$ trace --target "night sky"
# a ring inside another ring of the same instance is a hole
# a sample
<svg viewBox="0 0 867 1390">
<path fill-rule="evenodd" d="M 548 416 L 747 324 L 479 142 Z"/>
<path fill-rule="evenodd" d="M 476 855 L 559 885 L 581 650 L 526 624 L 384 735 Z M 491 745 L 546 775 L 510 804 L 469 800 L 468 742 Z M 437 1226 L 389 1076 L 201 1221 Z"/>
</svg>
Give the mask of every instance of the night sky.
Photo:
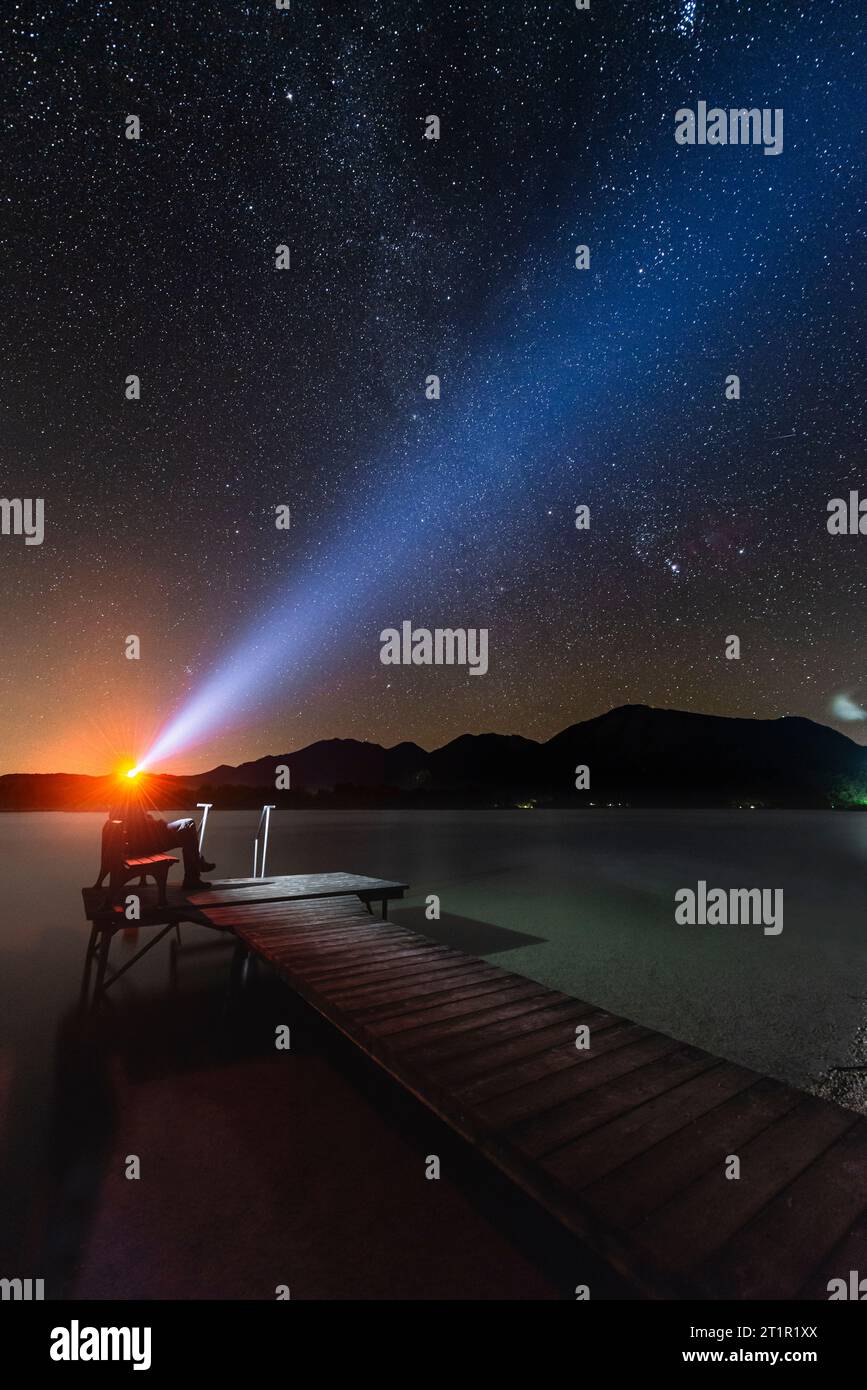
<svg viewBox="0 0 867 1390">
<path fill-rule="evenodd" d="M 759 718 L 801 713 L 867 739 L 867 723 L 835 721 L 834 696 L 867 705 L 867 536 L 829 536 L 827 501 L 867 487 L 864 453 L 864 23 L 856 0 L 593 0 L 585 13 L 570 0 L 364 0 L 228 3 L 7 2 L 4 31 L 0 421 L 0 496 L 45 499 L 45 543 L 0 535 L 0 771 L 105 771 L 166 735 L 163 770 L 198 770 L 337 736 L 436 745 L 469 730 L 544 736 L 626 701 Z M 419 626 L 489 628 L 490 671 L 381 665 L 379 631 L 407 619 Z M 674 111 L 708 105 L 784 109 L 784 150 L 676 145 Z M 141 375 L 142 400 L 125 400 L 127 375 Z M 725 660 L 726 635 L 740 635 L 742 659 Z M 590 270 L 575 270 L 575 245 L 590 245 Z M 427 115 L 441 117 L 440 141 L 423 138 Z M 127 114 L 141 117 L 141 140 L 124 138 Z M 741 400 L 725 400 L 725 378 L 740 375 Z M 141 660 L 125 659 L 127 635 L 141 637 Z M 591 507 L 589 532 L 573 525 L 579 503 Z M 275 270 L 277 245 L 290 246 L 290 270 Z M 425 399 L 428 375 L 441 377 L 441 400 Z M 292 508 L 288 532 L 274 525 L 279 505 Z"/>
</svg>

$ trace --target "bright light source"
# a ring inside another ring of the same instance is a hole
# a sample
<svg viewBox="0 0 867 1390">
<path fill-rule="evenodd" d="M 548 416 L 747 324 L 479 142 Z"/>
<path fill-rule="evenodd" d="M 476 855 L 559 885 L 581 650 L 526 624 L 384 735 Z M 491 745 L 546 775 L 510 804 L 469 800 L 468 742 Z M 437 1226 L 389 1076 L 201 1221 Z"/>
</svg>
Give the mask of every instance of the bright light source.
<svg viewBox="0 0 867 1390">
<path fill-rule="evenodd" d="M 139 767 L 134 767 L 127 770 L 126 774 L 127 778 L 133 779 L 137 777 L 139 773 Z"/>
</svg>

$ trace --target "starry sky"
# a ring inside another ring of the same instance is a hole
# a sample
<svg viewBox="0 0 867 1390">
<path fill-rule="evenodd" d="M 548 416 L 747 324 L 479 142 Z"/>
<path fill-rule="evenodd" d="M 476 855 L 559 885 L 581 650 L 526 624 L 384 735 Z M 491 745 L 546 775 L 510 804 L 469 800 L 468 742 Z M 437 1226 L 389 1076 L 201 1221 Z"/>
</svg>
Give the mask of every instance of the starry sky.
<svg viewBox="0 0 867 1390">
<path fill-rule="evenodd" d="M 2 108 L 0 495 L 45 500 L 45 543 L 0 535 L 0 771 L 102 771 L 161 746 L 161 770 L 195 771 L 337 736 L 436 746 L 464 732 L 515 732 L 539 739 L 626 701 L 743 716 L 807 715 L 867 741 L 867 723 L 838 717 L 867 703 L 865 537 L 828 535 L 827 501 L 867 485 L 864 469 L 864 21 L 854 0 L 594 0 L 584 13 L 570 0 L 364 0 L 225 3 L 7 0 Z M 420 627 L 487 627 L 490 671 L 381 665 L 379 631 L 408 619 Z M 698 103 L 784 109 L 784 149 L 677 146 L 673 114 Z M 741 637 L 741 660 L 725 660 L 726 635 Z M 141 117 L 141 140 L 123 138 L 129 113 Z M 590 270 L 575 270 L 575 245 L 590 246 Z M 725 378 L 740 375 L 741 400 L 725 400 Z M 440 116 L 441 139 L 424 139 L 427 115 Z M 575 530 L 577 505 L 591 507 L 590 530 Z M 131 373 L 141 375 L 141 400 L 124 398 Z M 127 635 L 141 638 L 141 660 L 125 658 Z M 290 270 L 274 269 L 279 244 L 291 248 Z M 441 377 L 441 399 L 425 398 L 428 375 Z M 276 507 L 291 507 L 291 528 L 276 529 Z"/>
</svg>

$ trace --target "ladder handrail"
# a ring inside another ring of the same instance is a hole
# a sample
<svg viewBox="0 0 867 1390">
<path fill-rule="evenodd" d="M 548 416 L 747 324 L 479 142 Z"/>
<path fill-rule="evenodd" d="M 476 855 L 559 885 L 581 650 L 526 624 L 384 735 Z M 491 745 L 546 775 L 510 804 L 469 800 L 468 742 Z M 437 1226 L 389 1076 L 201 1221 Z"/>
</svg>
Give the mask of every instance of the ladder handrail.
<svg viewBox="0 0 867 1390">
<path fill-rule="evenodd" d="M 275 804 L 265 804 L 261 811 L 253 849 L 253 877 L 264 878 L 270 816 L 270 812 L 276 808 Z M 261 870 L 257 872 L 259 867 L 258 856 L 259 839 L 264 822 L 264 836 L 261 861 Z"/>
</svg>

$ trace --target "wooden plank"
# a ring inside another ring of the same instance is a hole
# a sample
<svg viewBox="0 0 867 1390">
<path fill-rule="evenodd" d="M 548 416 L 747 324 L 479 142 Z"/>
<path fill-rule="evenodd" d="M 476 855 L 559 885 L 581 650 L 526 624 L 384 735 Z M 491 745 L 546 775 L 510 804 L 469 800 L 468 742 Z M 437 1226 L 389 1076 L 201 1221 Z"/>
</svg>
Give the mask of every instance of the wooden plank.
<svg viewBox="0 0 867 1390">
<path fill-rule="evenodd" d="M 339 925 L 342 919 L 357 919 L 370 927 L 381 925 L 381 921 L 372 914 L 354 897 L 347 895 L 337 899 L 326 900 L 313 899 L 301 902 L 278 900 L 262 903 L 242 903 L 208 910 L 209 917 L 212 911 L 237 914 L 239 924 L 247 922 L 259 928 L 274 920 L 282 921 L 290 930 L 297 930 L 302 923 L 314 921 L 319 922 L 325 930 Z M 396 930 L 392 923 L 386 923 L 387 929 Z"/>
<path fill-rule="evenodd" d="M 387 981 L 369 982 L 353 989 L 347 987 L 339 991 L 331 991 L 330 996 L 335 1002 L 353 1010 L 357 1016 L 362 1016 L 373 1008 L 414 999 L 432 993 L 450 992 L 466 984 L 493 979 L 503 987 L 510 981 L 504 981 L 496 967 L 479 966 L 474 968 L 449 966 L 444 963 L 441 968 L 425 967 L 396 984 L 393 974 Z M 511 983 L 524 983 L 517 976 Z"/>
<path fill-rule="evenodd" d="M 522 1122 L 513 1129 L 510 1137 L 515 1146 L 528 1157 L 538 1158 L 556 1148 L 560 1148 L 589 1131 L 716 1064 L 716 1059 L 696 1048 L 677 1046 L 673 1049 L 663 1046 L 660 1057 L 632 1069 L 541 1115 Z"/>
<path fill-rule="evenodd" d="M 323 931 L 338 929 L 344 921 L 356 921 L 371 929 L 382 926 L 393 932 L 399 929 L 390 923 L 383 923 L 367 911 L 363 905 L 350 895 L 328 901 L 314 900 L 299 902 L 278 900 L 272 902 L 231 904 L 202 910 L 206 917 L 230 917 L 240 931 L 246 927 L 261 932 L 273 924 L 282 924 L 289 933 L 300 930 L 304 924 L 312 923 L 320 925 Z"/>
<path fill-rule="evenodd" d="M 503 980 L 496 975 L 484 980 L 472 980 L 462 984 L 455 984 L 444 990 L 421 999 L 405 999 L 394 1004 L 379 1004 L 375 1010 L 378 1023 L 384 1023 L 408 1013 L 415 1015 L 427 1015 L 428 1009 L 437 1009 L 445 1002 L 458 1002 L 467 998 L 481 999 L 480 1009 L 492 1002 L 485 995 L 501 994 L 508 988 L 510 993 L 519 988 L 524 988 L 524 984 L 513 983 L 509 987 L 504 986 Z"/>
<path fill-rule="evenodd" d="M 360 1006 L 365 999 L 394 989 L 396 980 L 411 985 L 423 980 L 445 979 L 471 975 L 481 970 L 504 974 L 496 967 L 476 958 L 458 959 L 451 953 L 430 958 L 424 952 L 420 955 L 408 946 L 403 956 L 403 970 L 399 960 L 392 960 L 383 968 L 366 978 L 327 978 L 320 983 L 327 987 L 332 998 L 350 1003 L 351 999 L 357 999 Z"/>
<path fill-rule="evenodd" d="M 696 1142 L 701 1132 L 694 1122 L 708 1112 L 717 1113 L 724 1102 L 738 1096 L 731 1109 L 735 1116 L 749 1115 L 743 1104 L 743 1093 L 759 1081 L 758 1075 L 730 1062 L 724 1062 L 663 1093 L 562 1148 L 546 1155 L 542 1165 L 557 1179 L 578 1191 L 614 1170 L 621 1169 L 633 1158 L 642 1154 L 640 1165 L 629 1165 L 630 1175 L 618 1184 L 613 1207 L 624 1221 L 624 1205 L 634 1193 L 634 1181 L 647 1173 L 655 1175 L 649 1181 L 657 1206 L 661 1200 L 671 1162 L 683 1154 L 694 1167 L 696 1162 Z M 661 1157 L 650 1158 L 649 1152 L 669 1136 L 677 1136 Z M 716 1148 L 703 1162 L 707 1167 L 715 1159 L 720 1143 L 717 1137 Z M 684 1176 L 675 1180 L 675 1188 L 684 1186 Z"/>
<path fill-rule="evenodd" d="M 565 1020 L 577 1020 L 584 1016 L 590 1006 L 564 996 L 552 1005 L 547 994 L 533 999 L 516 1013 L 497 1021 L 488 1021 L 479 1026 L 471 1024 L 449 1035 L 431 1040 L 422 1038 L 408 1049 L 408 1053 L 435 1073 L 445 1071 L 448 1067 L 503 1041 L 517 1041 L 524 1035 L 536 1032 L 544 1028 L 558 1025 Z"/>
<path fill-rule="evenodd" d="M 640 1248 L 663 1270 L 680 1271 L 698 1266 L 730 1238 L 855 1122 L 855 1115 L 807 1096 L 793 1109 L 739 1149 L 742 1176 L 737 1181 L 725 1178 L 726 1154 L 722 1145 L 713 1169 L 633 1228 L 633 1236 Z"/>
<path fill-rule="evenodd" d="M 408 950 L 420 958 L 424 956 L 432 960 L 450 954 L 450 948 L 427 942 L 420 942 L 400 947 L 393 945 L 359 947 L 342 952 L 338 963 L 325 961 L 310 966 L 310 978 L 320 984 L 335 982 L 344 977 L 361 979 L 371 975 L 381 967 L 404 959 Z"/>
<path fill-rule="evenodd" d="M 777 1081 L 762 1077 L 743 1090 L 738 1085 L 739 1075 L 752 1075 L 737 1068 L 727 1074 L 735 1089 L 730 1100 L 718 1094 L 722 1068 L 718 1066 L 667 1092 L 588 1136 L 588 1149 L 582 1152 L 580 1140 L 546 1157 L 545 1166 L 561 1180 L 582 1185 L 586 1174 L 588 1183 L 582 1194 L 594 1212 L 609 1219 L 617 1219 L 628 1229 L 707 1172 L 718 1160 L 720 1152 L 732 1152 L 795 1107 L 801 1096 Z M 607 1145 L 609 1133 L 613 1140 L 611 1169 L 606 1170 L 593 1145 Z M 658 1140 L 636 1151 L 631 1134 Z"/>
<path fill-rule="evenodd" d="M 372 876 L 336 871 L 320 874 L 298 875 L 274 875 L 261 879 L 225 879 L 216 881 L 207 888 L 189 895 L 189 900 L 209 909 L 222 904 L 230 892 L 230 905 L 277 900 L 300 900 L 308 898 L 329 898 L 362 892 L 373 894 L 385 890 L 406 890 L 407 883 Z"/>
<path fill-rule="evenodd" d="M 490 1037 L 499 1027 L 506 1031 L 516 1029 L 525 1015 L 535 1014 L 548 1009 L 549 996 L 543 988 L 538 988 L 514 1003 L 497 1011 L 489 1011 L 484 1017 L 459 1019 L 444 1024 L 434 1033 L 427 1033 L 423 1030 L 400 1039 L 402 1051 L 407 1055 L 420 1060 L 422 1056 L 445 1055 L 436 1050 L 441 1047 L 449 1055 L 455 1055 L 470 1046 L 478 1046 L 480 1037 Z"/>
<path fill-rule="evenodd" d="M 372 902 L 402 898 L 409 885 L 401 882 L 340 872 L 333 874 L 274 876 L 263 880 L 246 878 L 216 880 L 204 891 L 188 893 L 177 883 L 168 885 L 167 904 L 159 906 L 155 887 L 150 884 L 138 891 L 142 906 L 142 916 L 156 921 L 177 920 L 198 920 L 198 910 L 253 903 L 328 898 L 346 895 L 355 902 L 359 895 Z M 85 914 L 90 921 L 103 916 L 104 890 L 82 889 Z"/>
<path fill-rule="evenodd" d="M 372 939 L 384 940 L 382 933 L 376 931 L 377 923 L 361 908 L 346 899 L 347 906 L 350 910 L 326 923 L 319 912 L 312 910 L 301 915 L 295 920 L 288 919 L 282 905 L 275 905 L 268 914 L 256 919 L 256 928 L 251 934 L 263 942 L 273 939 L 325 939 L 338 936 L 352 930 L 360 934 L 365 931 Z M 227 918 L 234 921 L 234 915 L 230 910 L 222 910 Z M 237 923 L 238 930 L 244 931 L 244 921 Z"/>
<path fill-rule="evenodd" d="M 298 932 L 306 925 L 317 926 L 323 933 L 339 930 L 344 920 L 353 921 L 370 929 L 378 925 L 377 919 L 371 916 L 362 905 L 348 897 L 341 900 L 341 909 L 327 916 L 321 900 L 299 904 L 297 913 L 290 913 L 289 908 L 293 905 L 280 902 L 258 905 L 254 904 L 243 910 L 242 921 L 249 919 L 261 934 L 282 929 L 291 934 Z"/>
<path fill-rule="evenodd" d="M 247 934 L 242 930 L 237 933 L 261 951 L 283 951 L 300 956 L 306 953 L 318 954 L 326 959 L 332 959 L 325 953 L 343 947 L 357 951 L 366 947 L 386 944 L 374 929 L 368 928 L 357 921 L 347 921 L 340 928 L 328 931 L 322 930 L 316 922 L 303 924 L 299 930 L 290 933 L 276 923 L 270 930 Z M 413 942 L 403 942 L 400 947 L 407 949 L 417 944 Z"/>
<path fill-rule="evenodd" d="M 651 1031 L 639 1025 L 624 1021 L 619 1021 L 605 1028 L 594 1031 L 592 1049 L 578 1051 L 575 1047 L 574 1034 L 553 1048 L 546 1049 L 520 1061 L 514 1058 L 510 1066 L 498 1068 L 493 1075 L 487 1075 L 456 1088 L 464 1104 L 481 1107 L 498 1098 L 512 1097 L 518 1090 L 532 1085 L 534 1091 L 540 1090 L 538 1083 L 587 1064 L 606 1052 L 644 1038 L 654 1036 Z"/>
<path fill-rule="evenodd" d="M 396 943 L 396 938 L 385 936 L 376 930 L 376 925 L 365 913 L 364 917 L 351 917 L 327 926 L 312 917 L 306 921 L 294 923 L 289 927 L 276 916 L 271 920 L 261 922 L 256 931 L 247 932 L 241 923 L 235 928 L 240 935 L 246 935 L 263 947 L 280 944 L 301 946 L 305 943 L 321 945 L 330 941 L 337 943 L 342 939 L 359 944 L 363 942 L 385 945 Z"/>
<path fill-rule="evenodd" d="M 319 938 L 315 932 L 292 938 L 282 934 L 257 938 L 252 936 L 247 939 L 252 948 L 287 961 L 296 961 L 301 967 L 305 961 L 311 969 L 318 969 L 329 963 L 340 967 L 350 963 L 353 958 L 377 945 L 377 938 L 355 927 L 350 931 L 337 936 Z M 415 943 L 403 943 L 399 949 L 404 956 L 416 949 Z"/>
<path fill-rule="evenodd" d="M 841 1241 L 867 1206 L 867 1121 L 852 1116 L 853 1124 L 741 1231 L 714 1255 L 712 1267 L 695 1272 L 698 1280 L 721 1290 L 724 1297 L 754 1299 L 793 1298 L 811 1273 Z M 840 1275 L 846 1277 L 851 1265 Z M 864 1275 L 867 1268 L 857 1265 Z"/>
<path fill-rule="evenodd" d="M 436 1037 L 457 1027 L 466 1026 L 470 1017 L 475 1025 L 508 1015 L 510 1010 L 524 1006 L 531 1000 L 538 999 L 544 992 L 543 987 L 528 984 L 518 985 L 511 983 L 503 987 L 500 997 L 487 1003 L 480 1009 L 472 1003 L 443 1004 L 434 1017 L 411 1014 L 369 1025 L 372 1034 L 393 1038 L 392 1044 L 402 1050 L 422 1036 Z"/>
<path fill-rule="evenodd" d="M 127 858 L 122 861 L 123 867 L 127 869 L 142 868 L 156 864 L 176 864 L 180 861 L 175 857 L 161 854 L 157 854 L 150 856 L 131 858 Z"/>
<path fill-rule="evenodd" d="M 333 997 L 337 997 L 338 990 L 353 986 L 360 988 L 386 987 L 396 979 L 406 979 L 421 974 L 431 975 L 439 963 L 453 965 L 449 957 L 409 945 L 378 959 L 371 959 L 362 947 L 361 955 L 356 947 L 349 945 L 336 949 L 305 946 L 296 951 L 288 946 L 273 950 L 274 957 L 303 970 L 306 979 L 320 987 L 329 989 Z M 323 961 L 332 960 L 333 969 L 324 968 Z"/>
<path fill-rule="evenodd" d="M 513 1064 L 520 1064 L 530 1058 L 553 1048 L 574 1046 L 576 1023 L 586 1023 L 597 1032 L 620 1024 L 622 1020 L 604 1011 L 594 1011 L 589 1006 L 577 1005 L 554 1023 L 533 1028 L 528 1025 L 502 1042 L 474 1047 L 468 1052 L 440 1061 L 434 1059 L 432 1070 L 443 1082 L 447 1082 L 460 1092 L 475 1079 L 482 1077 L 511 1076 Z"/>
<path fill-rule="evenodd" d="M 351 953 L 364 948 L 368 940 L 362 935 L 357 937 L 353 931 L 327 940 L 317 941 L 315 937 L 291 939 L 284 937 L 246 937 L 247 944 L 261 954 L 286 963 L 287 967 L 294 962 L 302 969 L 305 962 L 311 965 L 318 965 L 327 959 L 336 962 L 342 959 L 344 953 Z"/>
<path fill-rule="evenodd" d="M 829 1299 L 832 1291 L 829 1287 L 830 1280 L 843 1279 L 847 1286 L 847 1293 L 851 1299 L 853 1281 L 857 1287 L 858 1301 L 863 1301 L 867 1293 L 867 1207 L 865 1207 L 834 1247 L 807 1279 L 796 1295 L 799 1300 Z M 852 1281 L 851 1274 L 854 1270 L 857 1277 Z"/>
<path fill-rule="evenodd" d="M 510 1127 L 540 1116 L 573 1100 L 581 1094 L 677 1049 L 677 1041 L 661 1035 L 651 1033 L 636 1039 L 631 1034 L 617 1036 L 615 1050 L 599 1056 L 594 1053 L 579 1053 L 575 1049 L 570 1057 L 571 1066 L 564 1072 L 559 1072 L 541 1081 L 523 1085 L 480 1106 L 480 1111 L 487 1123 L 498 1128 Z"/>
<path fill-rule="evenodd" d="M 376 931 L 375 925 L 365 914 L 364 918 L 351 919 L 327 928 L 314 919 L 288 929 L 277 920 L 264 924 L 262 929 L 249 935 L 265 948 L 281 945 L 300 950 L 305 944 L 321 948 L 330 943 L 361 946 L 365 944 L 382 947 L 398 944 L 396 939 Z M 401 943 L 407 946 L 422 944 L 418 939 L 410 938 Z"/>
<path fill-rule="evenodd" d="M 340 872 L 310 875 L 274 876 L 264 879 L 215 881 L 207 890 L 185 894 L 186 902 L 197 908 L 210 910 L 220 905 L 253 904 L 277 900 L 299 900 L 313 898 L 332 898 L 339 895 L 357 895 L 362 892 L 375 901 L 380 894 L 384 897 L 401 897 L 409 885 L 405 883 Z"/>
<path fill-rule="evenodd" d="M 342 936 L 334 943 L 305 937 L 300 944 L 287 937 L 275 939 L 272 934 L 263 939 L 248 930 L 238 929 L 241 937 L 285 971 L 302 971 L 307 986 L 326 993 L 333 1004 L 358 1013 L 395 1002 L 401 1003 L 436 991 L 445 992 L 453 987 L 478 980 L 503 979 L 503 972 L 485 962 L 424 941 L 417 947 L 414 942 L 393 947 L 384 959 L 368 963 L 363 947 L 360 953 L 352 942 Z M 504 977 L 525 985 L 523 977 Z M 331 968 L 339 966 L 339 974 L 332 975 Z M 326 961 L 329 967 L 319 973 Z"/>
</svg>

